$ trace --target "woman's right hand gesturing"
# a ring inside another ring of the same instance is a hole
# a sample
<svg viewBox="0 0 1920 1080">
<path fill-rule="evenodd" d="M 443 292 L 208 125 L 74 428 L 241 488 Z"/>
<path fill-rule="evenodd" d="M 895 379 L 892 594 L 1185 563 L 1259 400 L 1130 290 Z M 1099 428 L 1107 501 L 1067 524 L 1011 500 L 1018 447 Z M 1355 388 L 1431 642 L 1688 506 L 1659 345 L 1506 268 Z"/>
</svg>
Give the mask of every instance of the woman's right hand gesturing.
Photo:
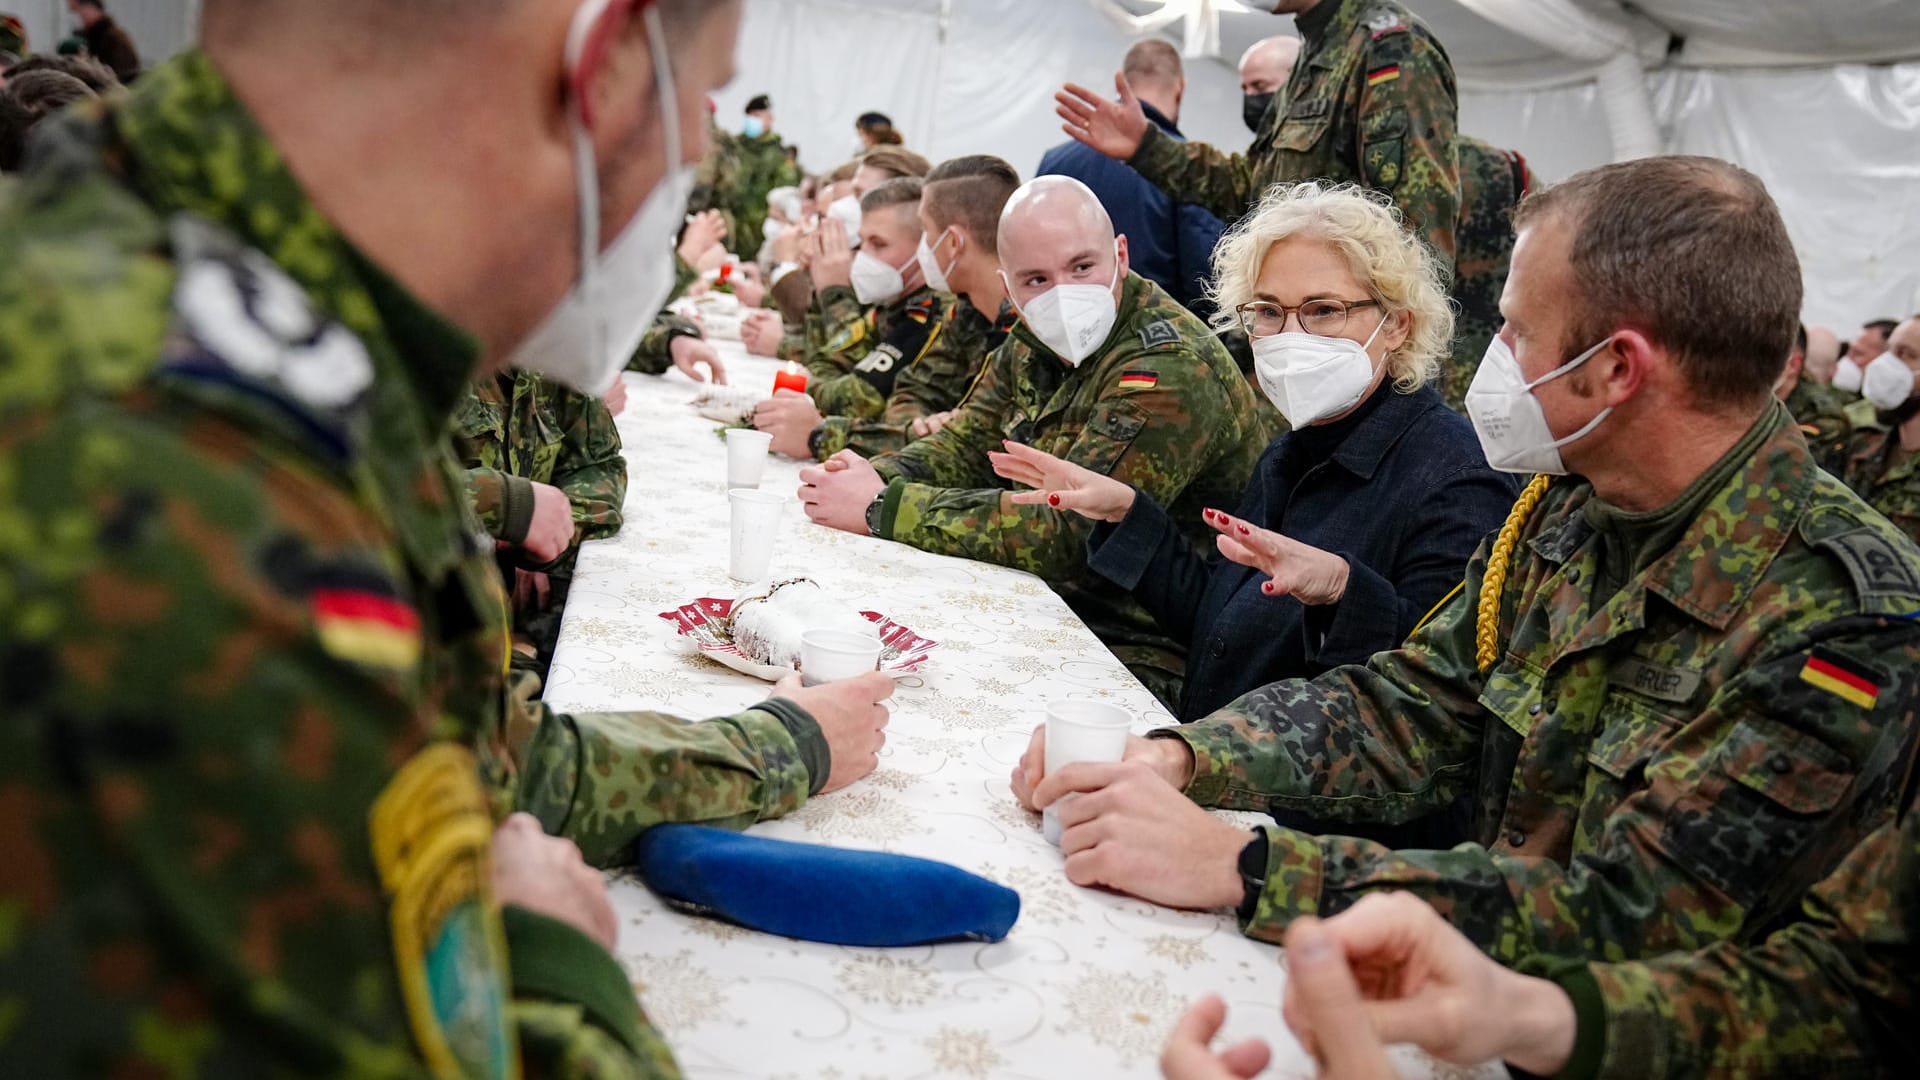
<svg viewBox="0 0 1920 1080">
<path fill-rule="evenodd" d="M 1060 510 L 1070 510 L 1094 520 L 1116 523 L 1123 519 L 1132 506 L 1137 492 L 1132 486 L 1025 445 L 1005 440 L 1005 452 L 989 452 L 990 463 L 999 476 L 1035 490 L 1014 493 L 1010 500 L 1017 505 L 1048 505 Z"/>
</svg>

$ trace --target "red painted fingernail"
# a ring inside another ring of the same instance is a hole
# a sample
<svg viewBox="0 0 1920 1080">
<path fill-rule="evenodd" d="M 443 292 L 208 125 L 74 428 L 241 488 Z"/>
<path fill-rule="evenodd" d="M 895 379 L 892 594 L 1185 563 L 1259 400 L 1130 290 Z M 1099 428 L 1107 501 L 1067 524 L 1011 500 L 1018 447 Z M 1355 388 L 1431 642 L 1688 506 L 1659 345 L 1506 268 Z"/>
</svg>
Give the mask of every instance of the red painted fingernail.
<svg viewBox="0 0 1920 1080">
<path fill-rule="evenodd" d="M 1247 525 L 1238 526 L 1238 531 L 1243 535 L 1250 535 L 1250 529 Z"/>
<path fill-rule="evenodd" d="M 1058 507 L 1061 501 L 1059 496 L 1056 494 L 1050 494 L 1048 497 L 1049 504 L 1054 507 Z"/>
<path fill-rule="evenodd" d="M 1273 583 L 1270 581 L 1262 585 L 1262 591 L 1267 595 L 1273 595 L 1275 590 Z"/>
</svg>

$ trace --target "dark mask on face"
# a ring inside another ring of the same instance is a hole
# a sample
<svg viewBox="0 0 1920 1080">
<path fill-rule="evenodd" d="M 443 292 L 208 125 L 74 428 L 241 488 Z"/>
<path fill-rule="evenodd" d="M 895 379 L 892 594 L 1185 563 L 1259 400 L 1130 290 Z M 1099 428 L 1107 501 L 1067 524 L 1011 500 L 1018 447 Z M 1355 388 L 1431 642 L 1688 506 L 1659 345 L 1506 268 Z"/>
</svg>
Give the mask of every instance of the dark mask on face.
<svg viewBox="0 0 1920 1080">
<path fill-rule="evenodd" d="M 1257 134 L 1262 128 L 1262 122 L 1266 113 L 1273 103 L 1276 93 L 1270 91 L 1262 94 L 1248 94 L 1243 97 L 1243 120 L 1249 130 Z"/>
</svg>

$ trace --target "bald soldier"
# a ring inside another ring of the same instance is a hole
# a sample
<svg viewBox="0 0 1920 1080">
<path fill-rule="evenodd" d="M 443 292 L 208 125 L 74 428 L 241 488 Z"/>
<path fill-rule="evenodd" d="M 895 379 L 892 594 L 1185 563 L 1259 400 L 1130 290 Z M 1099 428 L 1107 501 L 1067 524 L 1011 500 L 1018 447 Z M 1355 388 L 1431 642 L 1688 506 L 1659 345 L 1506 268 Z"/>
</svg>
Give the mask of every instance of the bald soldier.
<svg viewBox="0 0 1920 1080">
<path fill-rule="evenodd" d="M 1164 702 L 1178 702 L 1185 647 L 1167 636 L 1128 594 L 1088 572 L 1085 545 L 1091 524 L 1076 514 L 1011 504 L 1009 487 L 993 471 L 988 455 L 1011 441 L 1030 445 L 1135 486 L 1167 507 L 1198 544 L 1209 533 L 1200 512 L 1237 499 L 1272 432 L 1273 414 L 1256 403 L 1246 381 L 1206 327 L 1152 283 L 1128 271 L 1126 244 L 1091 191 L 1070 177 L 1041 177 L 1022 186 L 1008 203 L 998 225 L 999 270 L 1022 321 L 993 356 L 951 422 L 938 432 L 870 462 L 849 450 L 801 473 L 800 498 L 813 521 L 848 531 L 885 537 L 929 551 L 988 561 L 1032 572 L 1050 583 L 1125 665 Z"/>
<path fill-rule="evenodd" d="M 1276 35 L 1262 39 L 1247 49 L 1239 61 L 1238 70 L 1243 98 L 1243 121 L 1250 131 L 1259 134 L 1263 128 L 1267 113 L 1279 92 L 1287 85 L 1302 48 L 1302 40 L 1296 35 Z"/>
<path fill-rule="evenodd" d="M 1505 526 L 1469 561 L 1463 587 L 1398 649 L 1315 678 L 1272 683 L 1195 722 L 1132 743 L 1124 764 L 1071 766 L 1046 777 L 1043 752 L 1031 746 L 1012 787 L 1031 807 L 1078 795 L 1058 810 L 1068 877 L 1184 908 L 1237 907 L 1246 933 L 1275 942 L 1298 917 L 1338 913 L 1374 892 L 1404 890 L 1430 903 L 1480 948 L 1506 964 L 1537 956 L 1623 960 L 1761 937 L 1889 815 L 1920 717 L 1920 548 L 1815 463 L 1796 425 L 1773 393 L 1801 309 L 1801 271 L 1779 210 L 1755 176 L 1712 158 L 1654 158 L 1585 172 L 1527 201 L 1503 306 L 1508 324 L 1467 399 L 1482 444 L 1495 468 L 1537 473 Z M 1394 849 L 1353 837 L 1268 826 L 1247 833 L 1202 811 L 1205 805 L 1397 824 L 1465 798 L 1472 841 L 1446 850 Z"/>
<path fill-rule="evenodd" d="M 0 675 L 0 806 L 7 830 L 0 893 L 0 1076 L 47 1078 L 116 1076 L 663 1077 L 676 1070 L 636 1005 L 633 980 L 609 952 L 621 930 L 593 864 L 624 861 L 638 832 L 665 819 L 745 826 L 873 769 L 890 679 L 786 689 L 762 705 L 698 724 L 655 713 L 555 716 L 507 679 L 506 599 L 447 436 L 470 382 L 513 367 L 595 395 L 609 387 L 672 281 L 671 238 L 685 212 L 673 172 L 701 156 L 701 96 L 730 80 L 741 5 L 736 0 L 500 1 L 465 5 L 457 34 L 445 32 L 446 4 L 427 0 L 204 0 L 203 45 L 146 74 L 129 93 L 49 122 L 39 157 L 0 200 Z M 627 284 L 608 305 L 586 277 Z M 382 72 L 378 95 L 352 76 L 368 64 Z"/>
</svg>

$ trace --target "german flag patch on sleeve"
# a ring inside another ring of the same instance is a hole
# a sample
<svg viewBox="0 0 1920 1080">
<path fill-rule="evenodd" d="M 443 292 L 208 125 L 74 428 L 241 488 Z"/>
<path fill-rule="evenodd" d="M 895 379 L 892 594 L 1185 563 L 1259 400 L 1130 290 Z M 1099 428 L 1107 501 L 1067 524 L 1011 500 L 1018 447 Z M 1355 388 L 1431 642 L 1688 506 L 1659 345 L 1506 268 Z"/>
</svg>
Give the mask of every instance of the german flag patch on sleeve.
<svg viewBox="0 0 1920 1080">
<path fill-rule="evenodd" d="M 1157 373 L 1142 371 L 1129 371 L 1121 374 L 1117 383 L 1121 389 L 1150 389 L 1157 386 Z"/>
<path fill-rule="evenodd" d="M 325 651 L 337 658 L 362 665 L 393 670 L 406 670 L 417 664 L 422 646 L 420 620 L 415 610 L 400 600 L 365 590 L 338 588 L 317 590 L 312 594 L 311 607 L 315 630 Z"/>
<path fill-rule="evenodd" d="M 1811 651 L 1800 673 L 1800 680 L 1828 692 L 1864 709 L 1873 709 L 1882 685 L 1882 677 L 1869 668 L 1824 648 L 1817 647 Z"/>
<path fill-rule="evenodd" d="M 1366 84 L 1369 88 L 1377 88 L 1388 83 L 1398 80 L 1401 76 L 1401 67 L 1397 64 L 1392 64 L 1372 71 L 1367 75 Z"/>
</svg>

